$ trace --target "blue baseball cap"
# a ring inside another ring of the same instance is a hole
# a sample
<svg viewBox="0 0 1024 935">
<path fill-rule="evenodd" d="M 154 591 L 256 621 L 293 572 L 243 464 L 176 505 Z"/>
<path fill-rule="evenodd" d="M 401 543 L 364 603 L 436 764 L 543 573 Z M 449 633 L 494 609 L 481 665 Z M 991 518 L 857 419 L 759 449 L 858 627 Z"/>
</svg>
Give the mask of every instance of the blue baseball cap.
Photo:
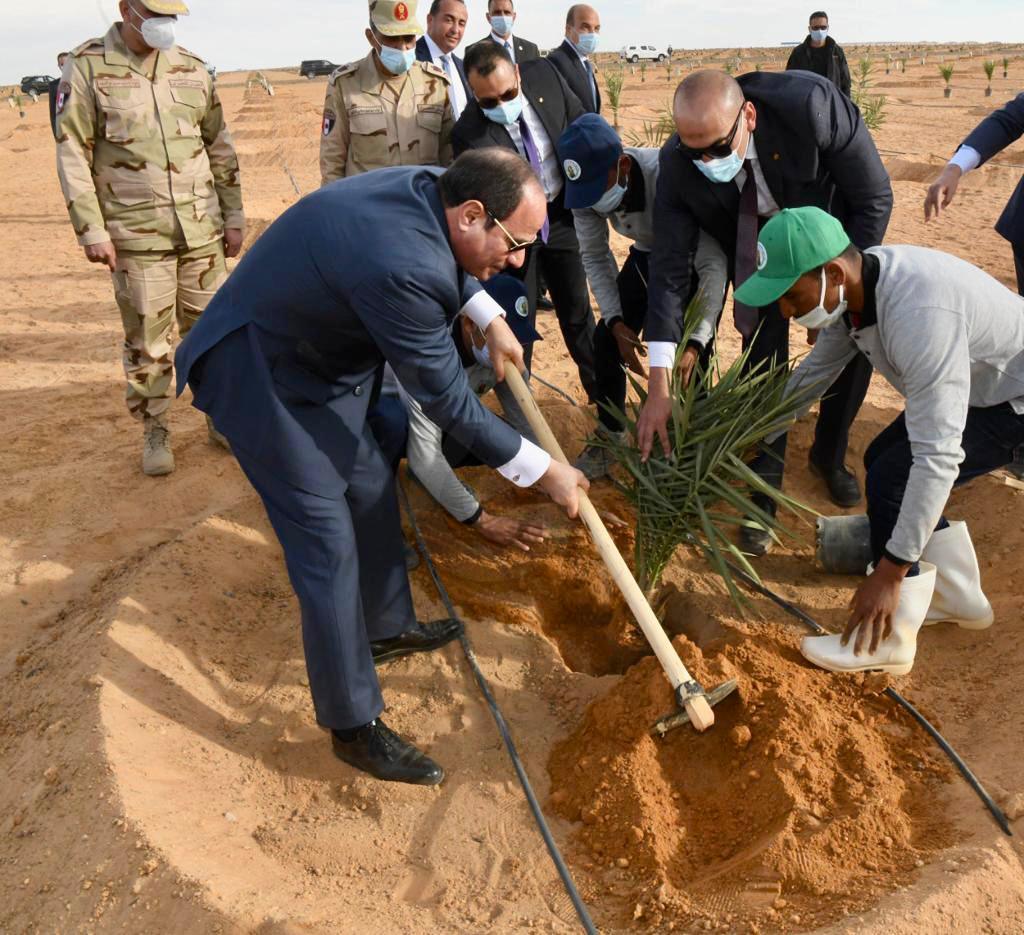
<svg viewBox="0 0 1024 935">
<path fill-rule="evenodd" d="M 499 274 L 483 283 L 484 290 L 502 307 L 506 314 L 506 321 L 516 337 L 524 347 L 542 339 L 531 322 L 531 318 L 527 290 L 525 283 L 508 274 Z"/>
<path fill-rule="evenodd" d="M 608 188 L 608 175 L 623 153 L 623 145 L 616 131 L 598 114 L 585 114 L 569 126 L 558 141 L 557 152 L 566 182 L 565 206 L 569 209 L 589 208 L 598 202 Z"/>
</svg>

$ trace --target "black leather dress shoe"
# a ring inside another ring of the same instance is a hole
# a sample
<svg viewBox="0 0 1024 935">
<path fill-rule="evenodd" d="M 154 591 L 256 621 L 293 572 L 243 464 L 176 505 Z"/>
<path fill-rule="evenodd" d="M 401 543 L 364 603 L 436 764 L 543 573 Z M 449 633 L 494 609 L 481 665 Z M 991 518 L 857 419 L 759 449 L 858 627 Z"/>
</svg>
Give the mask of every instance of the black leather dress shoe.
<svg viewBox="0 0 1024 935">
<path fill-rule="evenodd" d="M 743 552 L 753 556 L 762 556 L 768 553 L 773 546 L 775 541 L 769 532 L 759 527 L 749 526 L 741 526 L 740 531 L 740 547 Z"/>
<path fill-rule="evenodd" d="M 537 300 L 537 309 L 543 311 L 554 311 L 555 307 L 553 303 L 547 294 L 539 294 Z"/>
<path fill-rule="evenodd" d="M 844 466 L 826 469 L 822 467 L 810 457 L 809 465 L 812 472 L 824 480 L 834 503 L 840 507 L 847 508 L 855 506 L 860 502 L 862 497 L 860 487 L 856 477 L 851 471 Z"/>
<path fill-rule="evenodd" d="M 463 631 L 462 625 L 455 619 L 446 619 L 438 621 L 418 624 L 413 628 L 392 639 L 370 642 L 371 650 L 375 664 L 415 653 L 432 651 L 445 645 L 460 636 Z"/>
<path fill-rule="evenodd" d="M 391 730 L 378 718 L 354 732 L 352 739 L 343 739 L 338 732 L 332 731 L 332 742 L 335 755 L 344 762 L 381 780 L 431 786 L 440 784 L 444 778 L 444 769 L 429 757 Z"/>
</svg>

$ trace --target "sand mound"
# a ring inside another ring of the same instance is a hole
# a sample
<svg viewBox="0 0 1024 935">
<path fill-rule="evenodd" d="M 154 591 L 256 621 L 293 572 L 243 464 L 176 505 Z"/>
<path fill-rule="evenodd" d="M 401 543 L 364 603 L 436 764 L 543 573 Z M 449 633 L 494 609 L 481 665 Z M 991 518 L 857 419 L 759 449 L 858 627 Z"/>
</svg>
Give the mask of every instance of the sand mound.
<svg viewBox="0 0 1024 935">
<path fill-rule="evenodd" d="M 573 735 L 555 747 L 550 762 L 553 805 L 564 818 L 581 823 L 573 839 L 589 872 L 618 881 L 625 910 L 655 927 L 665 918 L 723 923 L 787 923 L 787 930 L 816 926 L 867 905 L 937 849 L 952 844 L 952 829 L 929 809 L 949 772 L 925 737 L 878 691 L 885 686 L 855 678 L 837 678 L 806 666 L 791 645 L 759 626 L 752 639 L 731 628 L 713 635 L 707 611 L 694 614 L 704 650 L 682 635 L 674 640 L 686 664 L 706 687 L 736 677 L 740 690 L 716 709 L 716 727 L 705 736 L 683 728 L 661 740 L 648 735 L 653 721 L 675 708 L 670 688 L 654 658 L 645 658 L 589 709 Z M 691 596 L 674 594 L 669 611 L 693 608 Z M 688 621 L 670 621 L 670 628 L 686 629 Z"/>
</svg>

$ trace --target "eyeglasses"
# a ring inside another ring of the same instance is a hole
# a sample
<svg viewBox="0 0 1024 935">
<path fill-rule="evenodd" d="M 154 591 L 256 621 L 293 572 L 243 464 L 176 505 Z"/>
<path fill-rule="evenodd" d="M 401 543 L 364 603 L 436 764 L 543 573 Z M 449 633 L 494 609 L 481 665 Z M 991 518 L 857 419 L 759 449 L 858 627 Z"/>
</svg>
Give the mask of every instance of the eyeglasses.
<svg viewBox="0 0 1024 935">
<path fill-rule="evenodd" d="M 538 239 L 536 236 L 529 241 L 519 242 L 490 211 L 486 212 L 491 221 L 499 228 L 506 238 L 509 244 L 508 254 L 523 251 L 536 243 Z"/>
<path fill-rule="evenodd" d="M 728 157 L 732 151 L 732 145 L 738 131 L 746 103 L 744 102 L 728 135 L 722 139 L 706 147 L 698 149 L 691 148 L 680 142 L 677 147 L 681 153 L 688 158 L 695 161 L 700 160 L 706 155 L 714 159 Z"/>
<path fill-rule="evenodd" d="M 492 110 L 498 107 L 502 103 L 509 103 L 519 97 L 520 89 L 518 85 L 501 94 L 499 97 L 485 98 L 476 98 L 481 109 L 486 110 Z"/>
</svg>

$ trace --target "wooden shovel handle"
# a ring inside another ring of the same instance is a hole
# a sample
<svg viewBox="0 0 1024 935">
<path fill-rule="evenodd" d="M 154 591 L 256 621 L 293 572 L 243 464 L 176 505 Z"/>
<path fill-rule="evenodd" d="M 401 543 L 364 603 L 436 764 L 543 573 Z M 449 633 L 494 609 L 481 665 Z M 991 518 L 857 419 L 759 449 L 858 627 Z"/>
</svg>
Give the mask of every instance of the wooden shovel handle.
<svg viewBox="0 0 1024 935">
<path fill-rule="evenodd" d="M 591 501 L 584 491 L 579 491 L 579 513 L 590 534 L 601 557 L 675 690 L 695 682 L 683 663 L 655 614 Z M 522 377 L 513 364 L 507 362 L 505 370 L 507 383 L 541 445 L 552 458 L 565 464 L 569 463 Z M 710 705 L 703 695 L 697 694 L 682 698 L 692 724 L 700 732 L 714 725 L 714 715 Z"/>
</svg>

